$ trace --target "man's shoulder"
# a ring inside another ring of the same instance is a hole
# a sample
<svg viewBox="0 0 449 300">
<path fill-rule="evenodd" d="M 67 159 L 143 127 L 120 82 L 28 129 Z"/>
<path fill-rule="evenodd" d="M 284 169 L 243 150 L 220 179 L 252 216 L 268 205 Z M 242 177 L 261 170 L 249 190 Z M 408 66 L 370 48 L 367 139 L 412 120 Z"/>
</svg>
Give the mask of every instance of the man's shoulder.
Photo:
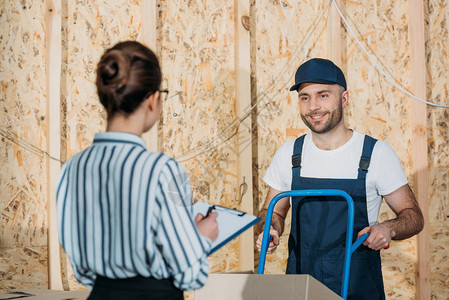
<svg viewBox="0 0 449 300">
<path fill-rule="evenodd" d="M 376 140 L 376 142 L 381 143 L 386 143 L 385 141 L 374 135 L 367 134 L 359 132 L 355 130 L 353 130 L 354 136 L 357 139 L 364 141 L 365 137 L 366 136 L 367 136 Z"/>
<path fill-rule="evenodd" d="M 290 157 L 293 153 L 293 150 L 296 139 L 292 140 L 289 140 L 287 141 L 278 148 L 276 152 L 276 155 L 290 155 Z"/>
<path fill-rule="evenodd" d="M 365 141 L 365 137 L 369 137 L 375 140 L 374 149 L 376 149 L 378 150 L 383 147 L 386 142 L 374 136 L 362 133 L 359 132 L 354 130 L 353 132 L 354 145 L 356 145 L 363 146 Z"/>
<path fill-rule="evenodd" d="M 272 164 L 279 165 L 284 165 L 286 161 L 290 161 L 293 154 L 293 151 L 295 140 L 289 140 L 276 149 L 275 153 L 272 158 Z"/>
<path fill-rule="evenodd" d="M 389 144 L 387 141 L 378 138 L 370 135 L 364 134 L 354 131 L 354 135 L 357 135 L 357 138 L 359 142 L 363 145 L 365 138 L 365 136 L 368 136 L 376 140 L 375 144 L 374 145 L 372 155 L 373 159 L 383 159 L 381 158 L 396 156 L 396 152 L 394 150 Z"/>
<path fill-rule="evenodd" d="M 358 141 L 364 141 L 365 136 L 368 136 L 373 138 L 376 139 L 376 138 L 363 133 L 359 132 L 355 130 L 353 130 L 353 139 L 357 140 Z"/>
</svg>

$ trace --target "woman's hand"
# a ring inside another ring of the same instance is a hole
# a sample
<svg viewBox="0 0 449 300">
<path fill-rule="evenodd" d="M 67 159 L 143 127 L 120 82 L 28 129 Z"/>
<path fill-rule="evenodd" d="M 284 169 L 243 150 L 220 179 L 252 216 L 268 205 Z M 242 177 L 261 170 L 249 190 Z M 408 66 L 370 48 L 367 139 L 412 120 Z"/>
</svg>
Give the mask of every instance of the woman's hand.
<svg viewBox="0 0 449 300">
<path fill-rule="evenodd" d="M 198 214 L 195 218 L 195 223 L 201 235 L 202 235 L 209 238 L 212 242 L 215 241 L 218 236 L 218 224 L 216 220 L 218 213 L 216 212 L 212 212 L 214 213 L 210 213 L 206 218 L 203 214 Z"/>
</svg>

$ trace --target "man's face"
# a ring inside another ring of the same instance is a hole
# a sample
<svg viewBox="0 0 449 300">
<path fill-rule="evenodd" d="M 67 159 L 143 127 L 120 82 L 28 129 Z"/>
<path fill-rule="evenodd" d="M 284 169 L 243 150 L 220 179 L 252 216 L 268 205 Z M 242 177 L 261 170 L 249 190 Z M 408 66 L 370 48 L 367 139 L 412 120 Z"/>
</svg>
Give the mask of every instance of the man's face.
<svg viewBox="0 0 449 300">
<path fill-rule="evenodd" d="M 347 90 L 343 92 L 343 88 L 335 84 L 331 85 L 315 83 L 305 83 L 300 85 L 298 90 L 298 94 L 300 105 L 300 113 L 303 121 L 309 129 L 318 134 L 323 134 L 328 132 L 340 125 L 344 125 L 342 121 L 343 117 L 343 106 L 347 104 L 348 95 Z"/>
</svg>

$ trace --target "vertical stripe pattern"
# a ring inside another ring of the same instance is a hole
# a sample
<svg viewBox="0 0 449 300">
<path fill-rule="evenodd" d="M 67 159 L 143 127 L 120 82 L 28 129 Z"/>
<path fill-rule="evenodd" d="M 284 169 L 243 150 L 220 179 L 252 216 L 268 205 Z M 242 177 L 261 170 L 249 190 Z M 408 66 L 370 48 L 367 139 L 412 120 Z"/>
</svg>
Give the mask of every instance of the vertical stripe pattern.
<svg viewBox="0 0 449 300">
<path fill-rule="evenodd" d="M 146 151 L 144 141 L 136 135 L 116 132 L 96 133 L 93 145 L 69 159 L 60 171 L 57 192 L 58 229 L 61 244 L 67 253 L 77 279 L 88 288 L 92 288 L 97 274 L 109 278 L 130 278 L 139 275 L 159 279 L 172 278 L 176 287 L 185 290 L 199 289 L 206 282 L 209 269 L 207 255 L 211 246 L 210 240 L 200 235 L 194 223 L 191 208 L 192 196 L 188 178 L 182 167 L 176 161 L 161 153 L 153 153 Z"/>
</svg>

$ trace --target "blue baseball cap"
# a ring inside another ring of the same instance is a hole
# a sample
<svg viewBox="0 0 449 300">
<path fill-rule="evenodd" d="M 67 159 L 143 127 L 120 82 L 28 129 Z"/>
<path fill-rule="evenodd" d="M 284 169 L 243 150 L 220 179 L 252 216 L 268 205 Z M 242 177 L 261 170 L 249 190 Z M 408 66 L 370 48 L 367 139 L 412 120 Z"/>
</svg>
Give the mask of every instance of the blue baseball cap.
<svg viewBox="0 0 449 300">
<path fill-rule="evenodd" d="M 341 69 L 337 66 L 331 61 L 327 59 L 317 58 L 313 58 L 300 65 L 296 72 L 295 77 L 295 83 L 290 89 L 290 91 L 298 90 L 299 86 L 303 83 L 314 83 L 333 84 L 337 84 L 341 86 L 346 90 L 347 87 L 345 77 Z"/>
</svg>

